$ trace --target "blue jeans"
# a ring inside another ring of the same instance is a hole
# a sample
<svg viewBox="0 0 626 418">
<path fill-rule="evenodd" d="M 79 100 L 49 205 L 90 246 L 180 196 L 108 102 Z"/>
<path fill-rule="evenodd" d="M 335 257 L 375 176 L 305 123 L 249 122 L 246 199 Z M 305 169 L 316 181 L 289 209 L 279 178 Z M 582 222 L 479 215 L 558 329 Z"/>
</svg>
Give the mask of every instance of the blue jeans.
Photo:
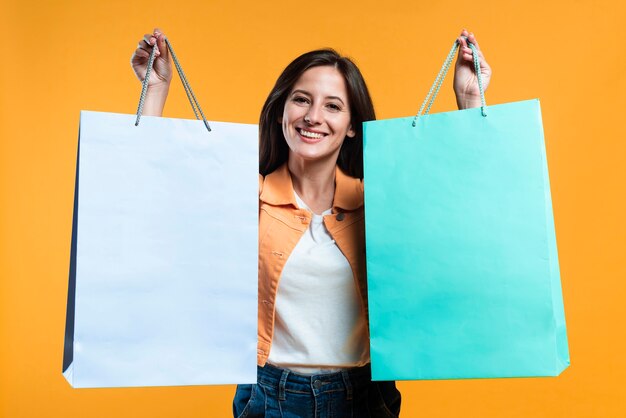
<svg viewBox="0 0 626 418">
<path fill-rule="evenodd" d="M 257 384 L 238 385 L 233 403 L 233 413 L 235 418 L 243 417 L 294 418 L 336 418 L 399 417 L 401 397 L 393 382 L 371 382 L 370 365 L 334 373 L 306 376 L 267 364 L 263 367 L 258 367 Z"/>
</svg>

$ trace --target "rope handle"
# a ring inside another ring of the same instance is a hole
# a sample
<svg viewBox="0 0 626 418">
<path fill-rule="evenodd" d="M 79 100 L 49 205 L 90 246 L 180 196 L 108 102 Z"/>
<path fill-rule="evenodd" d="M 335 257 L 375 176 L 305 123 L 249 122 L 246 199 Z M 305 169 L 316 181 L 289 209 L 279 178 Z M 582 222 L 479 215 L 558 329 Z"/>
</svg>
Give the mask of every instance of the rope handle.
<svg viewBox="0 0 626 418">
<path fill-rule="evenodd" d="M 198 113 L 200 114 L 205 126 L 210 133 L 211 129 L 201 108 L 192 90 L 183 70 L 171 45 L 168 39 L 166 37 L 165 42 L 172 56 L 176 68 L 184 88 L 186 94 L 194 112 L 196 119 L 200 119 Z M 157 46 L 155 41 L 149 59 L 145 77 L 142 83 L 142 89 L 139 102 L 135 126 L 138 126 L 141 116 L 148 88 L 148 84 L 154 62 Z"/>
<path fill-rule="evenodd" d="M 427 95 L 414 119 L 411 126 L 415 127 L 419 117 L 428 114 L 431 108 L 443 82 L 448 72 L 453 59 L 456 54 L 460 44 L 458 40 L 455 40 L 455 42 L 451 49 Z M 481 112 L 484 117 L 487 117 L 483 85 L 482 84 L 482 76 L 480 70 L 480 61 L 477 49 L 474 44 L 470 43 L 465 35 L 464 38 L 471 49 L 473 53 L 474 69 L 477 77 L 481 100 Z"/>
</svg>

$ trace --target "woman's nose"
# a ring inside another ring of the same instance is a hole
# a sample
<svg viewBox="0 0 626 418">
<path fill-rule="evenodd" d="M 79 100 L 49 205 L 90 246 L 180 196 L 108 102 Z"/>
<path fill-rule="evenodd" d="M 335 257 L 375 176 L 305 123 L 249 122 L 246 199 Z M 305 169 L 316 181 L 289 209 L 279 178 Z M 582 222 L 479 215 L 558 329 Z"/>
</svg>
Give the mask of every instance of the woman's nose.
<svg viewBox="0 0 626 418">
<path fill-rule="evenodd" d="M 321 122 L 322 114 L 321 109 L 317 106 L 313 105 L 311 106 L 310 106 L 304 118 L 305 122 L 306 122 L 313 125 L 318 124 Z"/>
</svg>

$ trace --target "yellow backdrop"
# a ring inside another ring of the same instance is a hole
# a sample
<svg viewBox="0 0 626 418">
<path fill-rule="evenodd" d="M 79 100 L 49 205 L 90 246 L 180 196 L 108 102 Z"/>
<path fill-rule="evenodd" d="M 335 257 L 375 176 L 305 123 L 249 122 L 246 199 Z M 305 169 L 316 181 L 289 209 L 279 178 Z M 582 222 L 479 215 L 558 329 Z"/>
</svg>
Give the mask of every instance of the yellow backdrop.
<svg viewBox="0 0 626 418">
<path fill-rule="evenodd" d="M 355 58 L 369 83 L 379 118 L 414 115 L 456 36 L 464 26 L 474 31 L 495 73 L 486 99 L 492 104 L 540 97 L 543 111 L 572 364 L 559 378 L 401 382 L 404 417 L 623 417 L 626 412 L 626 340 L 623 323 L 626 316 L 626 169 L 626 130 L 624 120 L 626 93 L 626 58 L 623 25 L 626 9 L 622 1 L 581 0 L 385 1 L 239 1 L 235 0 L 173 1 L 33 1 L 2 0 L 0 11 L 0 201 L 0 416 L 12 417 L 228 417 L 234 386 L 73 390 L 62 377 L 61 368 L 79 113 L 80 109 L 134 113 L 141 89 L 128 63 L 139 38 L 158 24 L 169 36 L 209 119 L 255 123 L 266 95 L 282 68 L 299 53 L 327 45 Z M 167 117 L 194 117 L 176 79 L 166 110 Z M 453 93 L 448 79 L 433 112 L 455 109 Z"/>
</svg>

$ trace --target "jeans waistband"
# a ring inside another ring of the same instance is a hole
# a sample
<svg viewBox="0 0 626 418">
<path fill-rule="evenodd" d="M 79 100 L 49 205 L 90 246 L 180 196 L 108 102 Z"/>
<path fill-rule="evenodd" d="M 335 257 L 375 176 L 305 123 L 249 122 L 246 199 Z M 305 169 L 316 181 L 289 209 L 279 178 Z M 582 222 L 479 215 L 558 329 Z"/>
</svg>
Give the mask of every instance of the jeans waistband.
<svg viewBox="0 0 626 418">
<path fill-rule="evenodd" d="M 300 393 L 306 393 L 316 396 L 323 393 L 342 391 L 346 392 L 347 399 L 352 399 L 352 394 L 354 389 L 369 384 L 371 377 L 371 370 L 369 364 L 359 367 L 347 369 L 338 372 L 309 375 L 304 375 L 284 369 L 268 364 L 263 367 L 258 367 L 258 383 L 264 385 L 272 387 L 277 389 L 279 400 L 285 400 L 285 392 Z"/>
</svg>

